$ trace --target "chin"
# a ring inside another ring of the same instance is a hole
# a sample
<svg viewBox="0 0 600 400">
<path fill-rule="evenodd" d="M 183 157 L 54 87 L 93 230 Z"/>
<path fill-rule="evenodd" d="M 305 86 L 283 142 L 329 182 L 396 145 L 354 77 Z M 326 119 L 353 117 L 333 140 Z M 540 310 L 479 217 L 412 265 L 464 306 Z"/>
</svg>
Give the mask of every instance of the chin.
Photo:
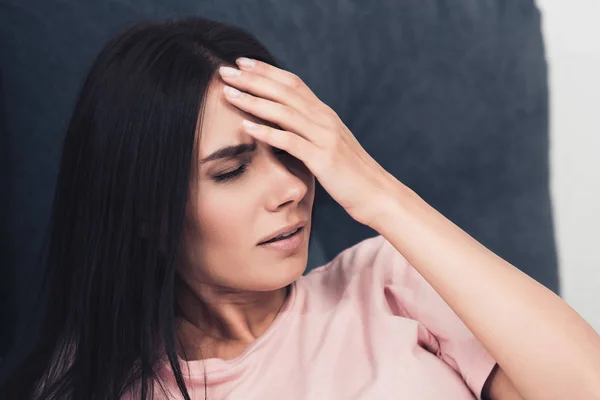
<svg viewBox="0 0 600 400">
<path fill-rule="evenodd" d="M 307 265 L 307 250 L 301 254 L 280 261 L 268 266 L 263 265 L 257 273 L 252 275 L 252 281 L 248 283 L 246 289 L 254 291 L 274 291 L 286 287 L 301 277 L 305 270 Z"/>
</svg>

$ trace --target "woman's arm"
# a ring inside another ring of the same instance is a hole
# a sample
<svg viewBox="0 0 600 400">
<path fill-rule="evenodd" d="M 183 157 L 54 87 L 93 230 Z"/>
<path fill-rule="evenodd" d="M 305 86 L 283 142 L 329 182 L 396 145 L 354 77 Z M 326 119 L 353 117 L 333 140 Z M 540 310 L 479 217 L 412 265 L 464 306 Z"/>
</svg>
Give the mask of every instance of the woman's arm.
<svg viewBox="0 0 600 400">
<path fill-rule="evenodd" d="M 496 364 L 496 368 L 493 370 L 485 384 L 482 391 L 482 399 L 485 400 L 525 400 L 524 399 L 517 390 L 504 371 Z"/>
<path fill-rule="evenodd" d="M 298 76 L 256 60 L 238 59 L 240 70 L 220 69 L 223 80 L 238 89 L 224 88 L 225 98 L 233 105 L 243 111 L 275 124 L 280 128 L 244 121 L 243 128 L 246 133 L 301 160 L 310 170 L 329 194 L 356 220 L 378 231 L 405 257 L 442 297 L 498 362 L 500 367 L 489 386 L 491 394 L 509 390 L 509 380 L 527 400 L 600 399 L 600 337 L 560 298 L 487 249 L 436 211 L 379 165 L 363 148 L 335 112 L 321 101 Z"/>
<path fill-rule="evenodd" d="M 497 361 L 500 367 L 489 385 L 491 398 L 516 398 L 509 394 L 511 382 L 523 397 L 530 400 L 571 399 L 600 399 L 600 336 L 558 296 L 490 251 L 430 206 L 407 187 L 398 182 L 395 191 L 389 193 L 379 215 L 371 226 L 384 236 L 414 267 L 432 286 L 449 305 Z M 495 397 L 504 391 L 507 395 Z"/>
</svg>

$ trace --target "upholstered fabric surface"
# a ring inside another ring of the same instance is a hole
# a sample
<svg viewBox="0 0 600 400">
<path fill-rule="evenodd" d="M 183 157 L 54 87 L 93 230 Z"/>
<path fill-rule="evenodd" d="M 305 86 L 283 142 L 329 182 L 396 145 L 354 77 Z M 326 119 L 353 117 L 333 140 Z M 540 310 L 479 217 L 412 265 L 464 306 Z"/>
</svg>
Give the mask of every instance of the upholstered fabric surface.
<svg viewBox="0 0 600 400">
<path fill-rule="evenodd" d="M 3 0 L 0 4 L 0 144 L 2 241 L 0 251 L 2 302 L 0 355 L 7 349 L 16 333 L 15 325 L 40 272 L 35 263 L 49 215 L 62 138 L 79 88 L 92 60 L 106 40 L 124 27 L 141 19 L 199 15 L 240 25 L 254 33 L 274 54 L 283 67 L 300 75 L 323 100 L 334 108 L 364 146 L 385 168 L 420 194 L 426 200 L 485 245 L 555 291 L 559 290 L 548 182 L 548 118 L 547 73 L 538 11 L 533 1 L 422 0 L 418 1 L 384 0 L 373 2 L 358 0 L 259 0 L 248 2 L 233 0 L 106 0 L 102 1 L 46 0 Z M 317 194 L 309 268 L 320 264 L 375 232 L 353 221 L 320 187 Z"/>
</svg>

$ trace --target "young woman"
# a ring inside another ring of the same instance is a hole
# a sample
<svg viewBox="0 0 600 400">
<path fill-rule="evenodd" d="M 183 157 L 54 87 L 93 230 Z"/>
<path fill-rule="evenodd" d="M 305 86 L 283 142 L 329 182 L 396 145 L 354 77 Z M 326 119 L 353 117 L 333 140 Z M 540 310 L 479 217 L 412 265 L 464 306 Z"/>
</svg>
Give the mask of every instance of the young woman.
<svg viewBox="0 0 600 400">
<path fill-rule="evenodd" d="M 5 386 L 4 398 L 69 399 L 161 398 L 258 399 L 600 399 L 600 336 L 558 297 L 474 240 L 387 172 L 367 154 L 333 110 L 321 102 L 297 76 L 276 67 L 274 59 L 254 37 L 239 28 L 199 18 L 137 25 L 112 40 L 100 53 L 83 86 L 66 135 L 55 197 L 47 265 L 49 304 L 40 341 Z M 306 266 L 315 178 L 353 218 L 381 233 L 345 251 L 328 264 L 302 277 Z"/>
</svg>

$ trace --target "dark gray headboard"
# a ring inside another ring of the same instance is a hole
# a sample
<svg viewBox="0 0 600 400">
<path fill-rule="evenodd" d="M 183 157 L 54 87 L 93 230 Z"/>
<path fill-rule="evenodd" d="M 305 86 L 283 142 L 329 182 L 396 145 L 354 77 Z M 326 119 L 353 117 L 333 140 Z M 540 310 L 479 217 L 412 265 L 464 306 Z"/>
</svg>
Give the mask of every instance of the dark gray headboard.
<svg viewBox="0 0 600 400">
<path fill-rule="evenodd" d="M 60 0 L 6 0 L 0 3 L 0 94 L 2 141 L 0 151 L 3 238 L 1 248 L 3 314 L 0 323 L 0 350 L 5 351 L 13 336 L 15 323 L 37 273 L 33 266 L 48 218 L 63 133 L 79 87 L 91 61 L 108 38 L 129 23 L 144 18 L 159 18 L 196 14 L 248 27 L 275 55 L 284 67 L 300 75 L 326 103 L 334 108 L 367 149 L 389 171 L 484 244 L 552 289 L 559 290 L 548 184 L 548 109 L 546 65 L 538 12 L 532 0 L 423 0 L 419 1 L 385 0 L 370 3 L 362 0 L 260 0 L 249 2 L 234 0 L 106 0 L 102 1 Z M 329 259 L 348 246 L 376 233 L 350 219 L 322 190 L 317 191 L 314 242 L 311 248 L 310 268 Z"/>
</svg>

